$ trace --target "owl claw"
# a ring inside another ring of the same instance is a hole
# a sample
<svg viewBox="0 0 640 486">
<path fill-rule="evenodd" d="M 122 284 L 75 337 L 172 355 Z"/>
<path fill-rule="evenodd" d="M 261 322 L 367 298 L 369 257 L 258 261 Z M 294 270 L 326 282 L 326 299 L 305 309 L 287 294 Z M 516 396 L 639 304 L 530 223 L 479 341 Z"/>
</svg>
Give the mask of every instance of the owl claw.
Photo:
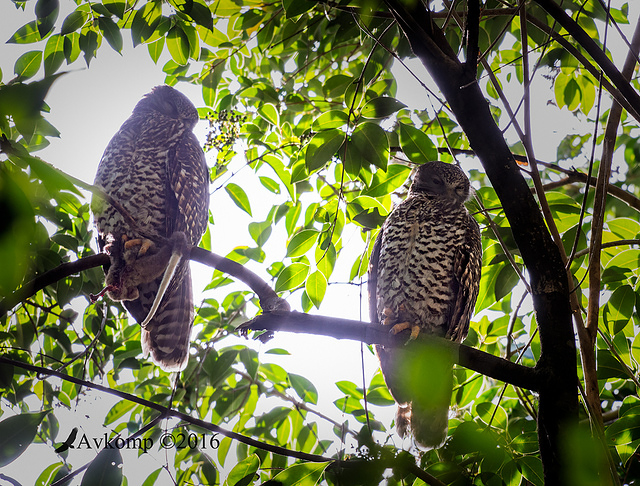
<svg viewBox="0 0 640 486">
<path fill-rule="evenodd" d="M 420 333 L 421 329 L 421 327 L 417 325 L 413 325 L 411 329 L 411 334 L 409 339 L 412 340 L 418 339 L 417 338 Z"/>
<path fill-rule="evenodd" d="M 390 331 L 390 333 L 394 334 L 395 335 L 403 331 L 403 330 L 412 328 L 412 325 L 408 322 L 405 322 L 394 325 Z"/>
<path fill-rule="evenodd" d="M 151 240 L 144 238 L 138 238 L 129 240 L 127 236 L 123 235 L 124 246 L 125 250 L 127 250 L 135 246 L 140 246 L 140 249 L 138 251 L 138 256 L 142 256 L 155 244 Z"/>
</svg>

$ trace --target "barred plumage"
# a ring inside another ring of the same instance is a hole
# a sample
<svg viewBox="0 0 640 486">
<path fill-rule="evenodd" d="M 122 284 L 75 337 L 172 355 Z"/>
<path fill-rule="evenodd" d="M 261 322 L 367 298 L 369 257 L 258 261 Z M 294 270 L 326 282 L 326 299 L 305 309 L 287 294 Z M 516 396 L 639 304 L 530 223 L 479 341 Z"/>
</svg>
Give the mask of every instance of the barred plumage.
<svg viewBox="0 0 640 486">
<path fill-rule="evenodd" d="M 395 208 L 384 223 L 373 248 L 369 273 L 370 319 L 391 326 L 394 333 L 410 327 L 413 339 L 421 332 L 437 335 L 459 342 L 466 336 L 477 297 L 480 277 L 482 249 L 478 225 L 463 205 L 470 192 L 469 180 L 457 166 L 440 162 L 428 162 L 418 168 L 407 198 Z M 375 346 L 385 380 L 398 405 L 396 427 L 401 437 L 410 429 L 418 445 L 432 447 L 439 446 L 446 437 L 449 404 L 451 393 L 451 366 L 445 355 L 438 358 L 425 356 L 424 349 L 406 345 L 403 349 Z M 428 388 L 443 388 L 440 393 Z M 434 348 L 432 355 L 440 353 Z"/>
<path fill-rule="evenodd" d="M 198 111 L 183 94 L 168 86 L 157 86 L 142 99 L 109 143 L 99 164 L 95 184 L 122 207 L 131 220 L 109 202 L 94 196 L 92 207 L 97 228 L 99 247 L 110 254 L 111 263 L 106 279 L 110 297 L 121 301 L 138 322 L 144 321 L 155 298 L 170 253 L 168 245 L 181 239 L 195 246 L 206 229 L 209 199 L 208 186 L 208 172 L 203 151 L 192 131 L 199 119 Z M 187 363 L 193 315 L 193 302 L 189 261 L 182 259 L 179 264 L 157 312 L 142 331 L 143 354 L 151 354 L 154 361 L 167 371 L 183 370 Z"/>
</svg>

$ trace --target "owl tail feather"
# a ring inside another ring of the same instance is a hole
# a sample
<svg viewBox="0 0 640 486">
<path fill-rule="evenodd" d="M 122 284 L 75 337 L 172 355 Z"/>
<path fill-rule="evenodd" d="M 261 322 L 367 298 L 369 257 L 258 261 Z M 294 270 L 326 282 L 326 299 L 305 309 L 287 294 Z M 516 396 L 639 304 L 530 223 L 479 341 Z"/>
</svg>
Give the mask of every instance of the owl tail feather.
<svg viewBox="0 0 640 486">
<path fill-rule="evenodd" d="M 176 277 L 181 277 L 177 287 L 170 286 L 153 318 L 149 321 L 146 327 L 141 329 L 141 337 L 143 356 L 151 355 L 154 362 L 167 372 L 181 371 L 187 366 L 191 332 L 193 321 L 193 302 L 190 271 L 188 261 L 182 261 L 179 266 Z"/>
<path fill-rule="evenodd" d="M 410 422 L 411 432 L 416 443 L 421 448 L 427 449 L 440 447 L 446 441 L 448 426 L 448 407 L 424 409 L 419 408 L 416 404 L 412 404 Z"/>
<path fill-rule="evenodd" d="M 164 272 L 162 280 L 154 299 L 152 306 L 143 322 L 140 323 L 140 326 L 145 329 L 157 311 L 167 289 L 186 250 L 187 244 L 186 235 L 182 232 L 174 232 L 171 238 L 172 252 L 166 268 Z"/>
</svg>

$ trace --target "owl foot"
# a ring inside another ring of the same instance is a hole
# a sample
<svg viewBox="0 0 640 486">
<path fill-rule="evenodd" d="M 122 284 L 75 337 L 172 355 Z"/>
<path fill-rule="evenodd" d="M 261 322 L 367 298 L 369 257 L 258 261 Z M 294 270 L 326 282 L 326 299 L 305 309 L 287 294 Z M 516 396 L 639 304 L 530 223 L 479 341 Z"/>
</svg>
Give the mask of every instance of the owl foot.
<svg viewBox="0 0 640 486">
<path fill-rule="evenodd" d="M 394 313 L 392 309 L 390 308 L 384 308 L 382 312 L 382 313 L 384 317 L 382 321 L 382 324 L 386 326 L 392 324 L 394 319 Z"/>
<path fill-rule="evenodd" d="M 138 256 L 143 256 L 150 248 L 154 246 L 153 241 L 145 238 L 138 238 L 129 240 L 125 235 L 123 235 L 124 245 L 124 249 L 127 250 L 131 248 L 136 246 L 140 246 L 140 249 L 138 251 Z"/>
<path fill-rule="evenodd" d="M 418 336 L 421 330 L 420 325 L 413 325 L 408 322 L 405 322 L 394 325 L 390 331 L 391 333 L 395 335 L 407 329 L 411 329 L 411 334 L 409 340 L 415 340 Z"/>
</svg>

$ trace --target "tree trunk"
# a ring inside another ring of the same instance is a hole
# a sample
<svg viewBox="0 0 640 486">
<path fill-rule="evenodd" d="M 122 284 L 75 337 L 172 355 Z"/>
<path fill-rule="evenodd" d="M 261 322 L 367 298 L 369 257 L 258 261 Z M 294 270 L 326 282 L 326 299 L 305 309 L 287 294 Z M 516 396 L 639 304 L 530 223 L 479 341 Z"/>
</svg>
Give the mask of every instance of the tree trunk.
<svg viewBox="0 0 640 486">
<path fill-rule="evenodd" d="M 420 2 L 407 3 L 396 0 L 386 0 L 387 4 L 406 35 L 415 54 L 423 63 L 440 89 L 482 164 L 502 204 L 529 274 L 536 319 L 539 328 L 542 354 L 536 368 L 540 374 L 538 429 L 541 459 L 544 467 L 545 485 L 561 484 L 564 474 L 561 434 L 563 428 L 576 424 L 578 415 L 576 353 L 571 317 L 568 283 L 560 254 L 547 229 L 539 208 L 508 147 L 476 80 L 476 62 L 468 65 L 459 61 L 440 30 Z"/>
</svg>

